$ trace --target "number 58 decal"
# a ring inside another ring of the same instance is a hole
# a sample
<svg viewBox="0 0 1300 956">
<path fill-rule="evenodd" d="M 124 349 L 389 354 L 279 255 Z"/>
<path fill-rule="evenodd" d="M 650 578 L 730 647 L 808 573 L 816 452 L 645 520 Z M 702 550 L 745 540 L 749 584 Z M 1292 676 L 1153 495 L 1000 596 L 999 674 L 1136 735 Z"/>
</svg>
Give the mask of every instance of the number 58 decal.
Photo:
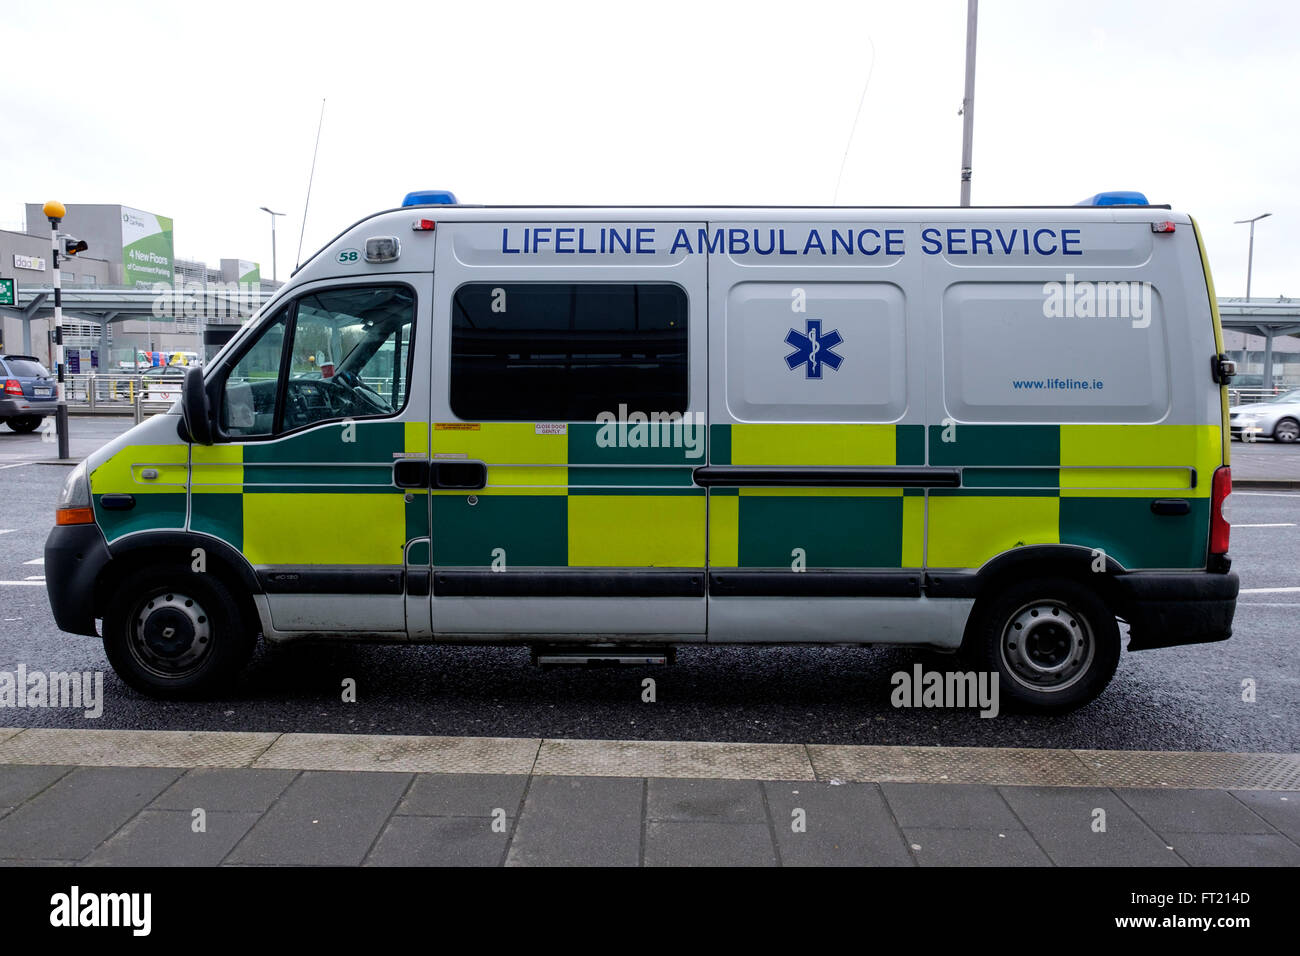
<svg viewBox="0 0 1300 956">
<path fill-rule="evenodd" d="M 358 250 L 349 248 L 341 251 L 336 255 L 337 262 L 349 264 L 355 263 L 360 260 L 360 254 Z"/>
</svg>

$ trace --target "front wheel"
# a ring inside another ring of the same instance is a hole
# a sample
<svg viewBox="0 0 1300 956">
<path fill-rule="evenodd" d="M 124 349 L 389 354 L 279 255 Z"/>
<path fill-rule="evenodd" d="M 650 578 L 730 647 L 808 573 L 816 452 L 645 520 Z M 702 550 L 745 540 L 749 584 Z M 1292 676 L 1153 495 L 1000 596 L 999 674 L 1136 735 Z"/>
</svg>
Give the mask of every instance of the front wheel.
<svg viewBox="0 0 1300 956">
<path fill-rule="evenodd" d="M 1116 616 L 1095 591 L 1070 578 L 1040 578 L 1014 584 L 978 602 L 963 647 L 967 659 L 978 668 L 998 674 L 1001 694 L 1028 709 L 1046 712 L 1068 711 L 1092 700 L 1104 690 L 1117 668 L 1121 642 Z"/>
<path fill-rule="evenodd" d="M 23 433 L 29 433 L 35 430 L 39 425 L 41 421 L 41 416 L 19 416 L 9 418 L 5 421 L 14 432 Z"/>
<path fill-rule="evenodd" d="M 132 688 L 153 697 L 172 699 L 198 698 L 227 688 L 251 656 L 257 639 L 231 590 L 214 575 L 168 565 L 146 567 L 119 584 L 104 613 L 103 636 L 106 654 L 115 671 Z"/>
</svg>

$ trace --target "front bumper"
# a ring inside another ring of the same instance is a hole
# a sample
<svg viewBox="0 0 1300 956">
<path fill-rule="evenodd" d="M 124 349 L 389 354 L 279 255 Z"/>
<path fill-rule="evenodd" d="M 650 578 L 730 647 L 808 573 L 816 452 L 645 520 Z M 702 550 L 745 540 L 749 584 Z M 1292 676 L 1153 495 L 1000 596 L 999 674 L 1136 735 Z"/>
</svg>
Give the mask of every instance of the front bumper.
<svg viewBox="0 0 1300 956">
<path fill-rule="evenodd" d="M 96 524 L 54 526 L 47 538 L 44 551 L 44 563 L 47 591 L 56 624 L 62 631 L 98 637 L 95 622 L 94 593 L 98 576 L 111 559 L 104 537 Z"/>
<path fill-rule="evenodd" d="M 1130 627 L 1129 651 L 1221 641 L 1230 637 L 1240 583 L 1236 573 L 1190 572 L 1139 572 L 1115 576 L 1113 580 L 1120 593 L 1123 614 Z"/>
<path fill-rule="evenodd" d="M 55 414 L 57 407 L 57 400 L 38 398 L 39 399 L 20 398 L 16 396 L 0 397 L 0 418 L 35 416 L 47 416 Z"/>
</svg>

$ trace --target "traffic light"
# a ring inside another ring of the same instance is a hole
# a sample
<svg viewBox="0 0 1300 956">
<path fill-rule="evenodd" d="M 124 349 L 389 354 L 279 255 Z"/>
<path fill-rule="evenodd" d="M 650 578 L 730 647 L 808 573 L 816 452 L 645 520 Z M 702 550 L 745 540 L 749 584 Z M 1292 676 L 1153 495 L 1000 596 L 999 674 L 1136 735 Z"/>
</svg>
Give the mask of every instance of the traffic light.
<svg viewBox="0 0 1300 956">
<path fill-rule="evenodd" d="M 63 236 L 64 255 L 70 257 L 74 256 L 79 252 L 88 250 L 88 243 L 84 240 L 80 240 L 70 236 Z"/>
</svg>

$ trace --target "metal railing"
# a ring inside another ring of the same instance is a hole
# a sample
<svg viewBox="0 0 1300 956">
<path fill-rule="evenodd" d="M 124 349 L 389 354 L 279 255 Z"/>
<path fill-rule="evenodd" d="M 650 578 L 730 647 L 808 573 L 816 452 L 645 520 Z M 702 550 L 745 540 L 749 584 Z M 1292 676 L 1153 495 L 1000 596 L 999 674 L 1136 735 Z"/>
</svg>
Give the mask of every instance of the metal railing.
<svg viewBox="0 0 1300 956">
<path fill-rule="evenodd" d="M 1252 404 L 1270 399 L 1299 387 L 1295 385 L 1279 385 L 1271 388 L 1260 386 L 1228 387 L 1229 404 L 1234 405 Z"/>
</svg>

